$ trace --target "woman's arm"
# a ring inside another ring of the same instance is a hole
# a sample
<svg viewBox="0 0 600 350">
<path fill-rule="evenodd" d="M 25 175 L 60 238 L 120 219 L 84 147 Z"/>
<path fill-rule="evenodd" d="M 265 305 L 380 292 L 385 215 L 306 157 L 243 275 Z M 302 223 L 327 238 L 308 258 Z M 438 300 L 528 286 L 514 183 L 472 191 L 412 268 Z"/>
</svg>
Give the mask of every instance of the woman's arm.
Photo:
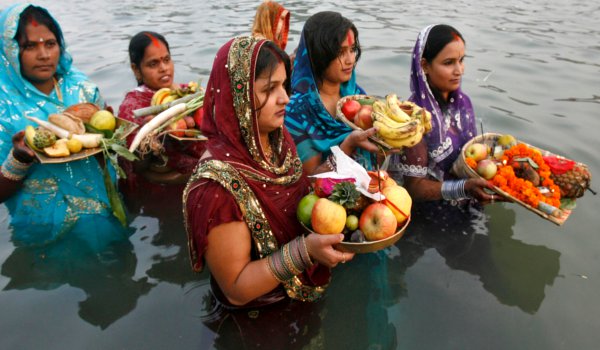
<svg viewBox="0 0 600 350">
<path fill-rule="evenodd" d="M 362 148 L 369 152 L 375 153 L 379 152 L 378 146 L 370 142 L 368 138 L 376 133 L 376 128 L 371 128 L 367 130 L 355 130 L 350 133 L 339 146 L 342 151 L 349 156 L 351 156 L 357 148 Z M 328 164 L 327 159 L 323 159 L 321 152 L 319 154 L 310 158 L 303 162 L 303 169 L 306 174 L 311 175 L 330 171 L 334 170 L 330 164 Z"/>
<path fill-rule="evenodd" d="M 404 185 L 414 201 L 429 201 L 442 200 L 443 198 L 441 192 L 442 182 L 425 178 L 405 176 L 404 179 Z M 466 181 L 464 185 L 465 193 L 483 203 L 491 202 L 494 197 L 483 190 L 486 188 L 491 189 L 491 185 L 486 180 L 478 178 L 471 178 Z M 502 200 L 502 198 L 496 197 L 496 200 Z"/>
<path fill-rule="evenodd" d="M 243 305 L 269 292 L 278 286 L 280 282 L 274 277 L 269 268 L 267 258 L 252 261 L 250 255 L 252 244 L 250 232 L 245 222 L 231 222 L 217 226 L 209 231 L 205 259 L 212 275 L 229 301 L 235 305 Z M 311 234 L 306 239 L 306 244 L 311 258 L 329 267 L 335 266 L 339 263 L 351 260 L 354 254 L 350 253 L 343 253 L 334 249 L 333 245 L 338 243 L 343 239 L 343 235 L 323 235 Z"/>
<path fill-rule="evenodd" d="M 15 134 L 12 138 L 13 148 L 9 151 L 10 153 L 3 164 L 1 165 L 2 169 L 0 172 L 0 203 L 2 203 L 12 196 L 21 186 L 24 178 L 35 157 L 33 150 L 26 146 L 24 140 L 24 132 L 22 131 Z"/>
</svg>

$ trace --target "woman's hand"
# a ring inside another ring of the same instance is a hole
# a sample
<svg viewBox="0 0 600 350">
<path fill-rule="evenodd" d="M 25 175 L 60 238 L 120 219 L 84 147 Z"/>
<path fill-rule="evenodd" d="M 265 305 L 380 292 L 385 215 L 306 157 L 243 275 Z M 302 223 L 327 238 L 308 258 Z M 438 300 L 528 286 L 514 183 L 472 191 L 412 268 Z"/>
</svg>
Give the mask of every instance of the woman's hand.
<svg viewBox="0 0 600 350">
<path fill-rule="evenodd" d="M 13 150 L 13 155 L 15 159 L 22 163 L 31 163 L 35 159 L 35 155 L 34 151 L 25 144 L 25 134 L 23 130 L 19 132 L 12 136 Z"/>
<path fill-rule="evenodd" d="M 486 180 L 481 178 L 471 178 L 466 181 L 465 186 L 465 192 L 480 202 L 484 204 L 492 203 L 495 201 L 506 201 L 503 197 L 493 194 L 488 193 L 484 189 L 492 190 L 493 186 Z"/>
<path fill-rule="evenodd" d="M 326 266 L 331 268 L 336 266 L 339 262 L 344 263 L 350 260 L 354 257 L 354 253 L 337 251 L 333 246 L 341 242 L 344 238 L 344 234 L 322 235 L 323 234 L 310 233 L 306 238 L 307 249 L 311 258 Z"/>
<path fill-rule="evenodd" d="M 340 145 L 340 148 L 348 155 L 352 154 L 356 148 L 361 148 L 369 152 L 377 153 L 379 150 L 377 145 L 369 141 L 369 137 L 374 136 L 377 130 L 376 128 L 372 128 L 365 130 L 356 130 L 352 131 Z"/>
</svg>

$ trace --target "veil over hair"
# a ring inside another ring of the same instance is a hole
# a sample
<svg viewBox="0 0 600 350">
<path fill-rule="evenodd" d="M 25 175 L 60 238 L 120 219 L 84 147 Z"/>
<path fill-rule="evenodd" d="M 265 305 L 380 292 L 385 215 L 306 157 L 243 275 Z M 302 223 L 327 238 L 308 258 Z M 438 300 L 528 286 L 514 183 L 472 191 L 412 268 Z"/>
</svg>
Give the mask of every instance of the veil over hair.
<svg viewBox="0 0 600 350">
<path fill-rule="evenodd" d="M 254 104 L 254 77 L 258 54 L 266 41 L 250 37 L 239 37 L 229 41 L 217 53 L 207 87 L 204 105 L 204 115 L 201 130 L 209 139 L 205 156 L 199 163 L 184 192 L 185 217 L 193 268 L 199 271 L 202 267 L 202 257 L 207 247 L 207 236 L 211 229 L 227 222 L 244 221 L 250 230 L 256 249 L 251 252 L 253 260 L 265 257 L 304 231 L 295 214 L 298 202 L 310 190 L 310 183 L 302 172 L 302 164 L 296 152 L 294 143 L 286 128 L 282 126 L 271 133 L 270 142 L 278 160 L 276 164 L 269 163 L 259 140 L 258 117 Z M 329 282 L 329 268 L 316 264 L 293 281 L 303 286 L 316 286 L 318 293 L 321 287 Z"/>
</svg>

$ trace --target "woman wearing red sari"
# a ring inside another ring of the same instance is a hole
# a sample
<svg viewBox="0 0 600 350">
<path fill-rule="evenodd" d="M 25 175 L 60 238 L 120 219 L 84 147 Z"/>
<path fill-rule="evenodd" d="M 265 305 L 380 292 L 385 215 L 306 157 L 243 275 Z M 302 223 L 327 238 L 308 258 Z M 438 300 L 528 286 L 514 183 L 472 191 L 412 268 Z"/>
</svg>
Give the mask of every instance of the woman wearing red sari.
<svg viewBox="0 0 600 350">
<path fill-rule="evenodd" d="M 127 93 L 119 109 L 118 116 L 141 125 L 148 121 L 150 117 L 136 118 L 133 114 L 134 110 L 150 106 L 152 97 L 156 91 L 162 88 L 176 89 L 181 86 L 174 83 L 174 64 L 171 58 L 169 44 L 161 34 L 149 31 L 142 31 L 131 38 L 129 46 L 129 52 L 131 67 L 137 81 L 138 85 L 135 89 Z M 145 179 L 155 183 L 185 183 L 196 164 L 204 149 L 204 142 L 182 142 L 165 138 L 164 153 L 167 161 L 165 166 L 163 159 L 147 159 L 143 162 L 134 164 L 124 164 L 124 168 L 127 173 L 128 183 L 138 184 L 139 180 L 135 173 L 141 173 Z M 129 140 L 133 140 L 133 134 Z"/>
<path fill-rule="evenodd" d="M 309 182 L 302 172 L 302 163 L 297 155 L 294 143 L 283 124 L 288 97 L 290 68 L 288 56 L 272 42 L 251 37 L 238 37 L 230 41 L 219 50 L 215 59 L 206 92 L 202 132 L 209 138 L 207 149 L 184 191 L 184 215 L 193 270 L 200 271 L 205 260 L 210 270 L 213 293 L 224 306 L 239 308 L 262 306 L 290 298 L 305 301 L 315 301 L 322 295 L 330 277 L 330 268 L 349 260 L 354 255 L 336 250 L 332 247 L 343 239 L 343 235 L 302 235 L 303 230 L 295 215 L 298 201 L 309 192 Z"/>
</svg>

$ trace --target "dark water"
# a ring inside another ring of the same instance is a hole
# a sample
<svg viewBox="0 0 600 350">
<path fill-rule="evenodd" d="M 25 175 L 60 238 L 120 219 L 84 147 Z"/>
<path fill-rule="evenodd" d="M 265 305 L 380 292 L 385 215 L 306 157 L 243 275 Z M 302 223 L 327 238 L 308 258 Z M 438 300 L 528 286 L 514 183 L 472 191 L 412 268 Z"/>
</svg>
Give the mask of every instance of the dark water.
<svg viewBox="0 0 600 350">
<path fill-rule="evenodd" d="M 139 193 L 128 203 L 132 217 L 130 242 L 116 249 L 113 256 L 95 256 L 82 251 L 76 242 L 67 242 L 51 249 L 16 248 L 11 242 L 6 208 L 0 204 L 0 349 L 136 349 L 203 348 L 237 349 L 254 345 L 273 348 L 394 349 L 595 349 L 600 339 L 600 308 L 597 298 L 600 287 L 600 240 L 599 197 L 587 193 L 564 226 L 558 227 L 513 204 L 494 204 L 481 213 L 463 217 L 449 209 L 419 208 L 404 239 L 381 254 L 365 254 L 336 269 L 324 302 L 286 310 L 263 310 L 257 315 L 239 315 L 216 324 L 207 299 L 208 275 L 190 273 L 177 189 L 162 193 Z M 359 82 L 369 93 L 382 95 L 392 91 L 407 97 L 410 53 L 419 30 L 427 24 L 443 22 L 456 26 L 466 38 L 468 55 L 463 89 L 470 95 L 486 131 L 510 133 L 530 143 L 588 164 L 593 174 L 600 174 L 598 159 L 600 120 L 600 48 L 599 5 L 591 1 L 435 1 L 421 2 L 377 1 L 285 1 L 292 14 L 289 51 L 297 45 L 303 21 L 318 10 L 338 10 L 356 22 L 364 52 L 358 67 Z M 129 38 L 140 30 L 151 29 L 164 33 L 171 44 L 178 81 L 207 80 L 215 51 L 231 36 L 248 32 L 257 1 L 97 1 L 93 2 L 44 0 L 37 3 L 46 6 L 60 21 L 77 66 L 98 83 L 108 102 L 116 108 L 127 90 L 134 86 L 126 51 Z"/>
</svg>

